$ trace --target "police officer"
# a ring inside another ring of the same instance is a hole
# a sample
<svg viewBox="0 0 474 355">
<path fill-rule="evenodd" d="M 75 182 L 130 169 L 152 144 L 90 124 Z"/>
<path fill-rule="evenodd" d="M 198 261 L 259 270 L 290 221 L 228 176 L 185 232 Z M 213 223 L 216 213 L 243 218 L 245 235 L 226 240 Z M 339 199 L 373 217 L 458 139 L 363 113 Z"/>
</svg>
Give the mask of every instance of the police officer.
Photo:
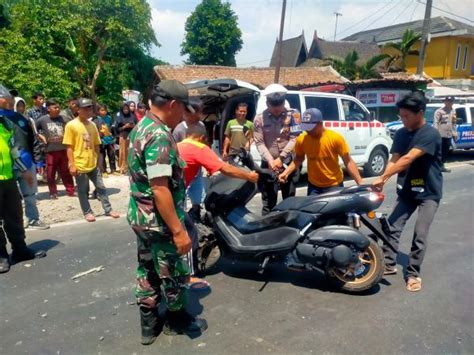
<svg viewBox="0 0 474 355">
<path fill-rule="evenodd" d="M 437 129 L 441 135 L 442 145 L 442 172 L 450 172 L 450 170 L 445 167 L 445 162 L 449 153 L 450 148 L 452 139 L 457 140 L 456 117 L 456 112 L 453 108 L 453 104 L 455 99 L 453 96 L 447 96 L 444 101 L 444 106 L 435 111 L 433 123 L 433 127 Z"/>
<path fill-rule="evenodd" d="M 271 84 L 264 89 L 263 94 L 266 98 L 267 109 L 265 110 L 254 119 L 254 140 L 258 151 L 262 158 L 262 162 L 261 166 L 265 169 L 270 168 L 276 173 L 282 173 L 285 169 L 283 164 L 287 165 L 293 160 L 292 152 L 294 148 L 297 136 L 299 133 L 298 124 L 300 120 L 300 116 L 298 110 L 293 110 L 289 111 L 285 106 L 285 101 L 287 89 L 281 85 L 277 84 Z M 281 187 L 283 199 L 295 195 L 296 188 L 295 188 L 294 173 L 288 177 L 285 183 L 279 184 L 278 180 L 274 181 L 261 181 L 260 188 L 262 195 L 262 215 L 269 213 L 276 204 L 279 188 Z"/>
<path fill-rule="evenodd" d="M 10 262 L 8 253 L 6 247 L 6 237 L 12 246 L 12 257 L 13 261 L 18 262 L 46 256 L 44 251 L 35 252 L 27 247 L 25 240 L 25 233 L 23 225 L 23 214 L 20 195 L 14 175 L 14 169 L 22 173 L 25 180 L 31 185 L 33 184 L 33 175 L 29 169 L 32 164 L 32 157 L 27 151 L 21 150 L 15 142 L 18 127 L 13 124 L 6 116 L 5 110 L 11 106 L 13 98 L 6 88 L 0 85 L 0 225 L 0 273 L 8 272 L 10 268 Z"/>
<path fill-rule="evenodd" d="M 152 344 L 160 331 L 158 309 L 161 299 L 164 299 L 167 309 L 166 318 L 163 330 L 166 335 L 201 333 L 207 329 L 206 321 L 195 317 L 186 312 L 185 305 L 187 293 L 186 285 L 189 279 L 190 269 L 185 256 L 191 249 L 191 241 L 184 225 L 185 214 L 184 209 L 185 196 L 184 171 L 185 162 L 179 156 L 176 142 L 172 135 L 172 131 L 181 120 L 186 109 L 192 112 L 193 108 L 189 105 L 187 88 L 177 80 L 163 80 L 152 91 L 149 110 L 146 115 L 130 133 L 130 152 L 128 156 L 128 166 L 131 184 L 131 195 L 128 212 L 128 221 L 137 237 L 138 256 L 137 285 L 135 293 L 140 310 L 142 335 L 142 345 Z"/>
</svg>

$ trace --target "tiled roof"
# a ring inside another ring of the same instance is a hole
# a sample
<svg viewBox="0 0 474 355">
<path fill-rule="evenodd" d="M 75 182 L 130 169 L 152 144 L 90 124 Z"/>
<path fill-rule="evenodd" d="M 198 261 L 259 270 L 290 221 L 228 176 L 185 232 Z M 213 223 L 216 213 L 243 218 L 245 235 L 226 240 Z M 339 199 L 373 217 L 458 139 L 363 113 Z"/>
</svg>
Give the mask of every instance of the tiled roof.
<svg viewBox="0 0 474 355">
<path fill-rule="evenodd" d="M 379 44 L 391 41 L 395 42 L 401 40 L 403 34 L 407 29 L 411 29 L 416 33 L 422 33 L 423 20 L 416 21 L 390 26 L 364 31 L 353 34 L 343 39 L 343 41 L 354 41 L 368 43 L 375 43 Z M 454 34 L 474 34 L 474 27 L 465 23 L 442 16 L 431 18 L 430 34 L 435 35 L 440 35 L 445 34 L 446 36 Z"/>
<path fill-rule="evenodd" d="M 367 43 L 362 43 L 351 41 L 335 41 L 337 42 L 323 40 L 323 39 L 318 38 L 313 40 L 309 54 L 309 58 L 314 58 L 323 59 L 333 57 L 337 57 L 342 59 L 349 53 L 355 50 L 359 56 L 359 63 L 364 63 L 374 56 L 380 54 L 380 50 L 377 44 Z"/>
<path fill-rule="evenodd" d="M 282 41 L 282 50 L 281 67 L 295 67 L 305 61 L 307 57 L 307 48 L 303 32 L 300 36 L 293 38 L 287 39 Z M 278 41 L 276 41 L 270 63 L 270 67 L 275 67 L 277 63 L 277 57 Z"/>
<path fill-rule="evenodd" d="M 433 79 L 424 73 L 422 78 L 421 78 L 415 74 L 408 73 L 404 72 L 385 72 L 380 74 L 381 78 L 370 79 L 354 80 L 351 84 L 357 85 L 361 84 L 370 83 L 399 82 L 424 83 L 429 83 L 433 81 Z"/>
<path fill-rule="evenodd" d="M 160 80 L 167 79 L 175 79 L 184 82 L 200 79 L 207 79 L 230 78 L 247 82 L 252 84 L 262 89 L 273 82 L 274 78 L 275 69 L 267 67 L 257 68 L 242 68 L 218 66 L 155 66 L 155 72 Z M 280 83 L 289 89 L 297 89 L 310 87 L 325 84 L 345 84 L 348 80 L 343 77 L 330 66 L 324 67 L 315 67 L 281 68 L 280 75 Z"/>
</svg>

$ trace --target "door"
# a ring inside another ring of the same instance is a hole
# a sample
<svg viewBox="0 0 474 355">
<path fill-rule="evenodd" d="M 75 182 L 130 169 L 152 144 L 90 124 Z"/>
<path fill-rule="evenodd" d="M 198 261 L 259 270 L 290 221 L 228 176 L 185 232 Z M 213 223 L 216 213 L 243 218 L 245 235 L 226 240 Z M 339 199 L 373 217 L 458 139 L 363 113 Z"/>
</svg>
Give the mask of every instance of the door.
<svg viewBox="0 0 474 355">
<path fill-rule="evenodd" d="M 459 107 L 455 109 L 456 113 L 457 121 L 457 127 L 458 139 L 455 143 L 456 148 L 461 149 L 474 148 L 474 138 L 473 125 L 472 121 L 474 108 L 472 107 Z"/>
<path fill-rule="evenodd" d="M 365 110 L 356 102 L 349 99 L 341 98 L 341 105 L 343 121 L 341 123 L 341 132 L 345 137 L 349 145 L 351 154 L 356 162 L 357 164 L 359 161 L 359 156 L 361 159 L 364 155 L 368 144 L 370 143 L 372 130 L 369 123 L 369 116 Z"/>
</svg>

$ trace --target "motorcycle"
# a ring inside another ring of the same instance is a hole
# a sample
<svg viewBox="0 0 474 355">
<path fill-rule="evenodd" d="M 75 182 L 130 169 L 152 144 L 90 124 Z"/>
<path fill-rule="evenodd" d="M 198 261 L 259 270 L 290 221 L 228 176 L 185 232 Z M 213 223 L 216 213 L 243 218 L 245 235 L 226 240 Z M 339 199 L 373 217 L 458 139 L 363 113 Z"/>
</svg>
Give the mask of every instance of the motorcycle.
<svg viewBox="0 0 474 355">
<path fill-rule="evenodd" d="M 260 263 L 258 272 L 263 273 L 268 263 L 283 260 L 287 268 L 294 271 L 306 271 L 320 270 L 326 274 L 330 282 L 342 290 L 355 293 L 370 289 L 382 279 L 384 270 L 384 256 L 378 241 L 383 242 L 393 249 L 387 238 L 390 229 L 384 214 L 373 212 L 384 202 L 384 195 L 374 190 L 369 185 L 348 187 L 332 192 L 315 196 L 291 197 L 276 205 L 270 213 L 264 216 L 256 215 L 246 208 L 246 204 L 258 193 L 257 184 L 220 175 L 211 178 L 207 196 L 204 203 L 206 210 L 202 223 L 195 224 L 199 232 L 198 270 L 204 273 L 210 271 L 216 264 L 222 255 L 234 260 L 252 260 Z M 240 166 L 259 173 L 261 179 L 276 179 L 272 172 L 255 166 L 249 154 L 240 153 Z M 364 224 L 371 232 L 366 236 L 361 229 Z"/>
</svg>

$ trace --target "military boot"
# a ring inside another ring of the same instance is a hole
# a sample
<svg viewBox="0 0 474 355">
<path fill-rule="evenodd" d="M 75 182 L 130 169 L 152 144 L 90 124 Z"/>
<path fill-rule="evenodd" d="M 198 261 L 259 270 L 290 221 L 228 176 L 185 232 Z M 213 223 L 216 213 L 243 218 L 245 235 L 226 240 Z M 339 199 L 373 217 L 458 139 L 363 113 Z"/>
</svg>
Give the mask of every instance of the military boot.
<svg viewBox="0 0 474 355">
<path fill-rule="evenodd" d="M 9 256 L 7 251 L 6 246 L 1 246 L 0 249 L 0 273 L 5 273 L 9 271 L 10 269 L 10 265 Z"/>
<path fill-rule="evenodd" d="M 197 318 L 191 315 L 183 309 L 182 310 L 173 312 L 167 311 L 166 317 L 166 321 L 163 330 L 164 334 L 168 335 L 189 334 L 202 334 L 208 327 L 207 323 L 205 319 Z"/>
<path fill-rule="evenodd" d="M 160 321 L 157 308 L 152 309 L 143 307 L 140 307 L 141 332 L 141 345 L 151 345 L 155 340 L 161 330 L 158 326 L 162 325 Z"/>
<path fill-rule="evenodd" d="M 22 245 L 18 246 L 12 246 L 13 251 L 12 252 L 12 260 L 16 263 L 18 263 L 24 261 L 31 260 L 37 258 L 42 258 L 46 256 L 46 252 L 43 250 L 36 251 L 36 252 L 29 248 L 25 245 Z"/>
</svg>

